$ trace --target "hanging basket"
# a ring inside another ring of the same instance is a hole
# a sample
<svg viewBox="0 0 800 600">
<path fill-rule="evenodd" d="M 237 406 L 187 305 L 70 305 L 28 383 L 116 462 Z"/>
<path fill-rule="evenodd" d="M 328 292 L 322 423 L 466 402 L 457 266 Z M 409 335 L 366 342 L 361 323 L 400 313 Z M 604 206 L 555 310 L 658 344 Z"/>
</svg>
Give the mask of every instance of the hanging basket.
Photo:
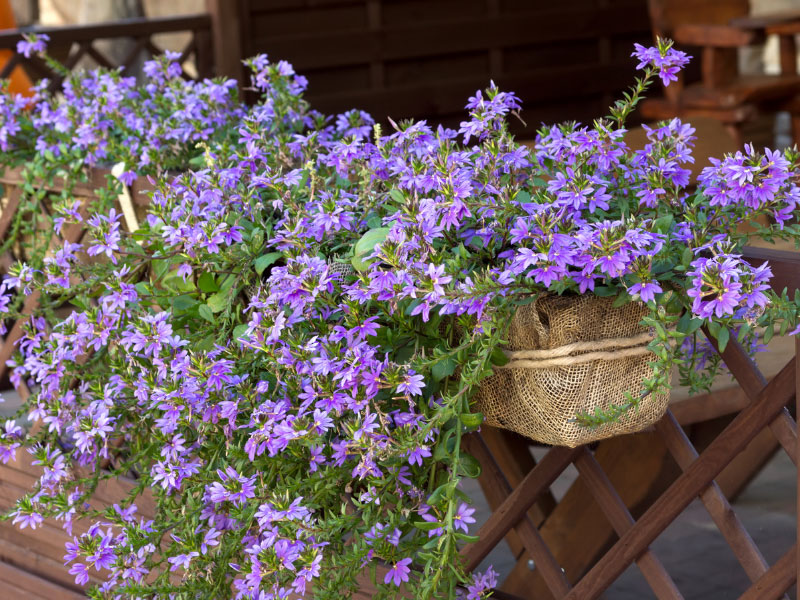
<svg viewBox="0 0 800 600">
<path fill-rule="evenodd" d="M 648 310 L 643 304 L 633 302 L 614 309 L 612 299 L 592 295 L 570 296 L 548 295 L 518 309 L 511 323 L 506 351 L 509 361 L 483 382 L 476 396 L 478 409 L 484 413 L 487 424 L 514 431 L 535 441 L 552 445 L 573 447 L 606 438 L 641 431 L 658 420 L 666 412 L 669 394 L 651 395 L 641 400 L 638 407 L 630 410 L 617 421 L 592 428 L 579 426 L 574 420 L 578 413 L 594 413 L 596 408 L 604 409 L 626 402 L 626 391 L 638 396 L 642 388 L 642 381 L 653 374 L 649 365 L 655 356 L 646 348 L 653 336 L 639 323 Z"/>
</svg>

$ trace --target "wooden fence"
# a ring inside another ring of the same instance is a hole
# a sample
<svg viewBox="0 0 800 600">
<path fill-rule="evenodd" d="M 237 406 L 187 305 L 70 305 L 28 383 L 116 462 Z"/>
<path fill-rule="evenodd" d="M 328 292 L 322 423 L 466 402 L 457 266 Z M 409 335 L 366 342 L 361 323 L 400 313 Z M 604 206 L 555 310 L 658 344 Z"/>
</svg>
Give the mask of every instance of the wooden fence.
<svg viewBox="0 0 800 600">
<path fill-rule="evenodd" d="M 131 66 L 143 55 L 159 54 L 162 49 L 152 40 L 160 33 L 191 32 L 190 40 L 182 51 L 182 60 L 193 59 L 198 76 L 226 75 L 247 84 L 242 59 L 265 51 L 273 60 L 286 59 L 310 81 L 307 97 L 318 110 L 329 114 L 357 108 L 371 112 L 378 120 L 412 118 L 455 125 L 465 117 L 464 106 L 468 97 L 494 80 L 502 89 L 515 92 L 522 98 L 527 129 L 515 122 L 516 129 L 531 136 L 541 122 L 572 120 L 588 121 L 605 113 L 612 99 L 632 82 L 634 61 L 630 57 L 633 43 L 651 39 L 645 0 L 573 0 L 561 3 L 534 0 L 207 0 L 208 14 L 152 19 L 131 19 L 114 23 L 31 29 L 49 35 L 52 53 L 71 69 L 86 59 L 104 67 Z M 0 73 L 3 77 L 22 64 L 33 78 L 53 77 L 52 71 L 37 56 L 26 58 L 16 53 Z M 133 40 L 128 54 L 116 61 L 96 45 L 96 40 Z M 0 49 L 14 50 L 21 37 L 20 31 L 0 31 Z"/>
<path fill-rule="evenodd" d="M 286 59 L 311 82 L 307 96 L 315 108 L 329 114 L 357 107 L 371 112 L 377 119 L 424 118 L 453 125 L 464 119 L 466 99 L 493 80 L 503 89 L 516 92 L 522 98 L 528 134 L 534 132 L 540 123 L 574 119 L 586 121 L 605 114 L 611 99 L 633 81 L 632 44 L 651 39 L 645 0 L 574 0 L 558 3 L 535 0 L 212 0 L 210 6 L 217 23 L 239 31 L 238 41 L 228 39 L 219 51 L 224 55 L 249 56 L 265 51 L 272 59 Z M 235 64 L 235 59 L 217 54 L 218 64 Z M 242 77 L 242 70 L 227 75 Z"/>
<path fill-rule="evenodd" d="M 181 51 L 180 65 L 191 59 L 194 64 L 194 74 L 184 69 L 184 76 L 208 77 L 214 74 L 211 35 L 212 20 L 208 14 L 201 14 L 157 19 L 135 18 L 108 23 L 59 27 L 36 27 L 29 30 L 49 35 L 48 52 L 60 61 L 69 69 L 76 67 L 80 61 L 88 59 L 97 66 L 109 68 L 129 67 L 143 56 L 156 56 L 164 52 L 153 39 L 159 34 L 185 32 L 190 34 L 189 41 Z M 49 78 L 52 82 L 50 87 L 55 90 L 60 84 L 60 76 L 36 55 L 26 57 L 16 52 L 17 43 L 23 39 L 23 30 L 6 30 L 0 32 L 0 49 L 7 49 L 13 52 L 11 59 L 0 70 L 0 78 L 5 78 L 18 66 L 23 67 L 33 79 Z M 132 40 L 132 44 L 127 53 L 121 60 L 116 61 L 96 46 L 98 40 Z"/>
</svg>

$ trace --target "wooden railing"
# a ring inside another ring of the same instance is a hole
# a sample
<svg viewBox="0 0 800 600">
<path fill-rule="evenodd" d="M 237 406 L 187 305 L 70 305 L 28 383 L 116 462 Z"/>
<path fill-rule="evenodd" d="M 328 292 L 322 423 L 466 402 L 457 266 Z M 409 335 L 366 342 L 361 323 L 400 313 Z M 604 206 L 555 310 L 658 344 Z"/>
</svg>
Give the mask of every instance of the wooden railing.
<svg viewBox="0 0 800 600">
<path fill-rule="evenodd" d="M 194 59 L 195 73 L 183 71 L 186 78 L 204 78 L 214 75 L 211 27 L 212 19 L 207 13 L 154 19 L 146 18 L 136 18 L 104 23 L 58 27 L 37 27 L 0 31 L 0 49 L 10 50 L 14 53 L 12 57 L 0 71 L 0 78 L 5 78 L 18 66 L 22 66 L 33 79 L 47 78 L 52 81 L 51 88 L 60 85 L 60 76 L 37 56 L 26 57 L 16 52 L 17 43 L 22 40 L 25 33 L 45 34 L 49 36 L 48 51 L 69 69 L 75 68 L 83 58 L 89 58 L 98 66 L 109 68 L 123 67 L 128 68 L 144 55 L 157 56 L 165 51 L 153 41 L 153 35 L 169 33 L 190 33 L 190 40 L 183 48 L 178 62 L 182 65 L 188 59 Z M 116 61 L 96 46 L 98 40 L 119 40 L 132 39 L 132 44 L 124 58 Z"/>
</svg>

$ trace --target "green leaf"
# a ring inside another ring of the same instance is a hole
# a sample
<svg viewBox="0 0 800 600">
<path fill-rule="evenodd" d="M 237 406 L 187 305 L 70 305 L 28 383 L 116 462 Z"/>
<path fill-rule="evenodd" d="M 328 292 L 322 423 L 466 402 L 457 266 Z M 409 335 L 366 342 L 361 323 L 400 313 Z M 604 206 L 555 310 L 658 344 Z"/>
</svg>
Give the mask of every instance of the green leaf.
<svg viewBox="0 0 800 600">
<path fill-rule="evenodd" d="M 234 328 L 233 333 L 233 339 L 237 340 L 243 337 L 248 329 L 248 325 L 244 324 L 240 324 Z"/>
<path fill-rule="evenodd" d="M 612 304 L 612 308 L 617 308 L 622 306 L 630 300 L 630 296 L 627 292 L 621 291 Z"/>
<path fill-rule="evenodd" d="M 87 304 L 83 298 L 75 297 L 68 302 L 80 310 L 84 311 L 88 309 L 89 305 Z"/>
<path fill-rule="evenodd" d="M 699 318 L 691 318 L 687 331 L 687 333 L 693 333 L 699 329 L 703 325 L 704 320 Z"/>
<path fill-rule="evenodd" d="M 272 252 L 263 255 L 257 258 L 255 262 L 255 269 L 260 276 L 266 268 L 273 264 L 282 257 L 282 252 Z"/>
<path fill-rule="evenodd" d="M 351 261 L 354 268 L 358 271 L 362 272 L 367 270 L 372 260 L 367 258 L 374 250 L 375 246 L 383 242 L 388 235 L 390 228 L 384 227 L 368 230 L 354 246 L 354 255 Z"/>
<path fill-rule="evenodd" d="M 415 528 L 425 531 L 428 531 L 443 527 L 443 524 L 437 521 L 431 521 L 433 522 L 425 521 L 414 521 L 413 524 Z"/>
<path fill-rule="evenodd" d="M 459 461 L 458 465 L 460 473 L 466 477 L 474 479 L 479 477 L 481 473 L 481 466 L 478 460 L 469 454 L 463 453 L 459 457 Z"/>
<path fill-rule="evenodd" d="M 448 449 L 449 443 L 453 438 L 455 432 L 454 428 L 444 430 L 440 437 L 439 443 L 436 446 L 433 456 L 434 460 L 441 462 L 449 462 L 451 458 L 450 450 Z"/>
<path fill-rule="evenodd" d="M 160 280 L 166 273 L 172 265 L 171 261 L 160 259 L 158 260 L 154 260 L 151 262 L 153 271 L 153 279 L 156 281 Z"/>
<path fill-rule="evenodd" d="M 229 302 L 229 295 L 224 292 L 220 292 L 208 297 L 207 304 L 211 310 L 215 313 L 221 312 L 228 306 Z"/>
<path fill-rule="evenodd" d="M 681 264 L 688 267 L 692 261 L 694 254 L 693 250 L 690 248 L 685 248 L 682 254 Z"/>
<path fill-rule="evenodd" d="M 207 272 L 200 275 L 197 282 L 197 287 L 202 291 L 208 293 L 212 293 L 218 291 L 219 287 L 216 282 L 213 274 Z"/>
<path fill-rule="evenodd" d="M 213 334 L 206 337 L 197 344 L 195 345 L 193 349 L 203 352 L 204 351 L 208 351 L 213 348 L 216 341 L 216 336 Z"/>
<path fill-rule="evenodd" d="M 229 291 L 233 286 L 236 281 L 236 274 L 228 274 L 222 281 L 220 285 L 220 292 L 218 293 L 223 293 Z"/>
<path fill-rule="evenodd" d="M 172 299 L 172 306 L 173 310 L 178 311 L 183 311 L 187 310 L 198 303 L 198 301 L 190 296 L 186 295 L 182 295 L 176 297 Z"/>
<path fill-rule="evenodd" d="M 498 346 L 493 349 L 493 350 L 490 356 L 490 360 L 492 365 L 497 366 L 502 366 L 508 363 L 509 361 L 508 357 L 502 349 Z"/>
<path fill-rule="evenodd" d="M 205 153 L 192 157 L 188 162 L 189 166 L 193 167 L 198 169 L 206 166 Z"/>
<path fill-rule="evenodd" d="M 462 424 L 469 428 L 477 428 L 483 423 L 484 417 L 483 413 L 479 412 L 475 413 L 469 413 L 461 414 L 460 417 Z"/>
<path fill-rule="evenodd" d="M 596 286 L 593 293 L 597 296 L 604 297 L 608 297 L 616 295 L 618 291 L 616 287 Z"/>
<path fill-rule="evenodd" d="M 215 318 L 213 312 L 209 306 L 205 304 L 199 306 L 198 310 L 199 316 L 211 323 L 215 323 Z"/>
<path fill-rule="evenodd" d="M 451 480 L 444 483 L 435 489 L 428 499 L 427 503 L 432 506 L 438 503 L 448 493 L 450 489 L 454 487 L 458 483 L 454 480 Z"/>
<path fill-rule="evenodd" d="M 391 198 L 397 203 L 402 204 L 405 202 L 405 197 L 402 191 L 396 188 L 392 188 L 388 193 Z"/>
<path fill-rule="evenodd" d="M 456 367 L 456 363 L 450 356 L 434 364 L 431 370 L 432 377 L 437 381 L 440 381 L 446 377 L 454 373 Z"/>
<path fill-rule="evenodd" d="M 726 327 L 721 327 L 717 334 L 718 347 L 720 352 L 724 351 L 728 343 L 730 336 L 730 330 Z"/>
<path fill-rule="evenodd" d="M 688 329 L 690 325 L 691 319 L 691 313 L 687 311 L 681 317 L 678 322 L 676 326 L 676 330 L 683 333 L 688 333 Z"/>
<path fill-rule="evenodd" d="M 668 214 L 655 220 L 653 224 L 654 226 L 654 230 L 660 233 L 664 234 L 668 232 L 674 220 L 672 214 Z"/>
<path fill-rule="evenodd" d="M 530 203 L 531 199 L 530 193 L 524 190 L 517 192 L 514 198 L 515 203 L 524 204 Z"/>
</svg>

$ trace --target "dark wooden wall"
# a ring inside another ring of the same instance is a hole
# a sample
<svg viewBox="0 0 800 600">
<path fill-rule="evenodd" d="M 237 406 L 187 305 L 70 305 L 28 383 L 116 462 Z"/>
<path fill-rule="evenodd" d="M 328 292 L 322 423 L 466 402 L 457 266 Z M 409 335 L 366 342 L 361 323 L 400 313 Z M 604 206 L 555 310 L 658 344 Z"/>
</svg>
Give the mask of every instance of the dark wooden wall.
<svg viewBox="0 0 800 600">
<path fill-rule="evenodd" d="M 586 121 L 603 114 L 612 98 L 633 81 L 635 62 L 630 57 L 633 43 L 651 39 L 645 0 L 346 0 L 224 0 L 226 7 L 238 2 L 239 49 L 243 57 L 265 52 L 273 59 L 286 59 L 311 81 L 307 98 L 321 111 L 331 113 L 357 107 L 371 112 L 376 118 L 426 118 L 434 122 L 456 123 L 464 118 L 466 98 L 493 79 L 502 89 L 514 91 L 523 99 L 523 115 L 532 133 L 539 123 L 573 119 Z"/>
</svg>

